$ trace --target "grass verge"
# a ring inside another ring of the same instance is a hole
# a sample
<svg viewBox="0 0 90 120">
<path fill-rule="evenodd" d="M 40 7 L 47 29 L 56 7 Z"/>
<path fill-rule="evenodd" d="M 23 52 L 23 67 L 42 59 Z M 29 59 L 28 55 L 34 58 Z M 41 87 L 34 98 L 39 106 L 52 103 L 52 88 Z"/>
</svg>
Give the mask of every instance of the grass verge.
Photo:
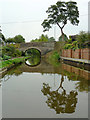
<svg viewBox="0 0 90 120">
<path fill-rule="evenodd" d="M 9 66 L 21 63 L 23 63 L 25 60 L 26 59 L 29 57 L 24 57 L 22 58 L 16 58 L 11 60 L 10 58 L 10 60 L 0 61 L 0 68 L 2 68 L 9 67 Z"/>
</svg>

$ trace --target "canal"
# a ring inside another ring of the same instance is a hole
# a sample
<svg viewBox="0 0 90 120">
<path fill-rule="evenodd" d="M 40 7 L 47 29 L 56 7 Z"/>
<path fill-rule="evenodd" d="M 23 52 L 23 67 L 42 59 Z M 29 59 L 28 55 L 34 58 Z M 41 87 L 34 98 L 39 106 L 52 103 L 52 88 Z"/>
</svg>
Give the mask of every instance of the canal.
<svg viewBox="0 0 90 120">
<path fill-rule="evenodd" d="M 2 87 L 2 117 L 5 118 L 88 118 L 88 88 L 90 72 L 86 70 L 71 66 L 67 64 L 61 63 L 56 63 L 53 65 L 48 62 L 45 61 L 45 59 L 42 59 L 36 63 L 37 62 L 32 59 L 28 60 L 24 63 L 12 69 L 2 76 L 1 81 L 2 86 L 0 86 L 0 93 Z"/>
</svg>

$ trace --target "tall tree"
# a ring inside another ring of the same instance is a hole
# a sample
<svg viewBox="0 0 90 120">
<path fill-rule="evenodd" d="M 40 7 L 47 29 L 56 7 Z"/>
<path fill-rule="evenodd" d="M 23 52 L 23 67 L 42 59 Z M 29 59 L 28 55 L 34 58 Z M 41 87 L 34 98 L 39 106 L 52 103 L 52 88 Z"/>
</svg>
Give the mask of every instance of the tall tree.
<svg viewBox="0 0 90 120">
<path fill-rule="evenodd" d="M 54 25 L 57 24 L 61 31 L 61 33 L 63 37 L 62 37 L 64 41 L 64 34 L 63 29 L 67 23 L 68 20 L 69 22 L 70 20 L 71 24 L 76 25 L 78 25 L 79 21 L 78 19 L 79 15 L 78 6 L 77 8 L 77 3 L 73 1 L 66 2 L 62 1 L 58 1 L 55 5 L 51 5 L 46 12 L 48 14 L 48 18 L 43 21 L 42 25 L 44 29 L 44 33 L 45 31 L 49 31 L 50 28 L 52 28 L 53 23 Z"/>
</svg>

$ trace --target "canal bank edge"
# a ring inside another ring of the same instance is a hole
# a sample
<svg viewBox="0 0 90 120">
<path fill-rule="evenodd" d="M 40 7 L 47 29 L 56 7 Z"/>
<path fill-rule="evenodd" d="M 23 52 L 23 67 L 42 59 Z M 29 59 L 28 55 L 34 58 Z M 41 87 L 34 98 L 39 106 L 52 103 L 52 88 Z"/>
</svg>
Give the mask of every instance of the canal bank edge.
<svg viewBox="0 0 90 120">
<path fill-rule="evenodd" d="M 15 63 L 13 63 L 10 65 L 6 67 L 0 68 L 0 78 L 3 76 L 1 75 L 7 72 L 7 71 L 11 69 L 17 65 L 21 64 L 21 63 L 25 62 L 26 59 L 28 59 L 28 57 L 22 57 L 21 61 L 20 59 L 21 58 L 18 58 L 20 61 Z M 15 57 L 15 59 L 16 59 L 16 58 Z M 14 60 L 14 59 L 13 58 L 13 60 Z"/>
</svg>

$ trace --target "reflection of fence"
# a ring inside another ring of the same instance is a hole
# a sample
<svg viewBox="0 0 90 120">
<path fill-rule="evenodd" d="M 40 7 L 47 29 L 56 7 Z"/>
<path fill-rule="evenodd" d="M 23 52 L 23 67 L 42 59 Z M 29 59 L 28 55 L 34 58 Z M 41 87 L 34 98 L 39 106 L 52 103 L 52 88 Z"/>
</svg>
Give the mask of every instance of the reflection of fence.
<svg viewBox="0 0 90 120">
<path fill-rule="evenodd" d="M 84 78 L 87 80 L 89 80 L 90 76 L 90 72 L 82 69 L 79 69 L 76 67 L 71 66 L 66 64 L 62 64 L 62 69 L 67 71 L 71 73 L 75 73 L 75 74 Z"/>
<path fill-rule="evenodd" d="M 86 49 L 76 49 L 74 52 L 72 49 L 62 50 L 62 56 L 65 57 L 72 58 L 83 59 L 90 60 L 90 49 L 88 48 L 84 48 Z"/>
</svg>

